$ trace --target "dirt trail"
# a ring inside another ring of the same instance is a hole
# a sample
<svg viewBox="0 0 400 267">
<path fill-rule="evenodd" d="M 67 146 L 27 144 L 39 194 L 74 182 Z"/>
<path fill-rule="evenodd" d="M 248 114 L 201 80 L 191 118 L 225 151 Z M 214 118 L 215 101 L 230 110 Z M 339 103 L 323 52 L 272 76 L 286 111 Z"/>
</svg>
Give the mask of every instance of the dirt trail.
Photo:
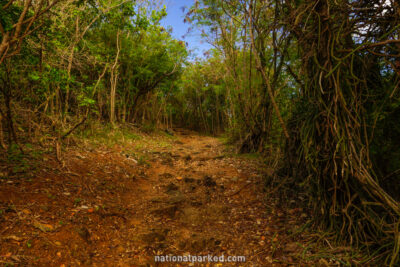
<svg viewBox="0 0 400 267">
<path fill-rule="evenodd" d="M 283 266 L 294 260 L 289 255 L 300 249 L 287 236 L 287 230 L 300 223 L 301 210 L 295 209 L 287 213 L 278 208 L 270 198 L 266 204 L 263 189 L 263 165 L 255 160 L 229 156 L 225 146 L 217 139 L 181 130 L 175 133 L 175 138 L 161 141 L 153 137 L 145 146 L 141 140 L 129 146 L 115 146 L 111 148 L 85 148 L 68 151 L 64 156 L 64 168 L 60 167 L 53 157 L 45 157 L 42 169 L 31 178 L 4 180 L 0 183 L 0 208 L 2 212 L 0 219 L 0 263 L 26 266 L 194 266 L 188 263 L 154 263 L 154 255 L 167 255 L 186 256 L 190 255 L 237 256 L 246 256 L 246 263 L 224 263 L 223 266 Z M 212 262 L 203 262 L 201 266 L 222 266 Z"/>
</svg>

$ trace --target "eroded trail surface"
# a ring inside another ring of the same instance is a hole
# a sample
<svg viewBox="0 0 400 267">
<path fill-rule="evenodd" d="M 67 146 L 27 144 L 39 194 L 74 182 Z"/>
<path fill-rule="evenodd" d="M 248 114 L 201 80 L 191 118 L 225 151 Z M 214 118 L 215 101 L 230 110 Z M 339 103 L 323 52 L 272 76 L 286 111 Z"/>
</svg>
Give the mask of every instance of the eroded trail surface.
<svg viewBox="0 0 400 267">
<path fill-rule="evenodd" d="M 44 157 L 42 165 L 31 177 L 3 179 L 0 185 L 0 204 L 2 212 L 0 222 L 1 245 L 0 249 L 1 263 L 25 266 L 196 266 L 200 263 L 155 263 L 155 255 L 188 256 L 201 255 L 224 256 L 224 260 L 240 260 L 239 256 L 246 256 L 246 262 L 227 263 L 201 262 L 201 266 L 285 266 L 295 260 L 289 255 L 300 252 L 295 242 L 289 239 L 287 232 L 301 222 L 302 210 L 294 209 L 286 212 L 278 208 L 271 199 L 266 200 L 263 183 L 266 168 L 257 160 L 231 156 L 227 148 L 218 139 L 180 130 L 172 137 L 148 137 L 112 147 L 85 147 L 66 151 L 63 156 L 63 167 L 50 155 Z"/>
</svg>

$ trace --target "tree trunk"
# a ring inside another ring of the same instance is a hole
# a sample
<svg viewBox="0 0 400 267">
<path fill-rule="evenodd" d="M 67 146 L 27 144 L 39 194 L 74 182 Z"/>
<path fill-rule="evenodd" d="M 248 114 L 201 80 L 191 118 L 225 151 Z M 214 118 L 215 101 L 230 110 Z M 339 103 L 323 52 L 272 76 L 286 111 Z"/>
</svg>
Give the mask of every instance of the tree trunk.
<svg viewBox="0 0 400 267">
<path fill-rule="evenodd" d="M 260 60 L 260 58 L 255 45 L 255 40 L 253 30 L 253 18 L 252 5 L 251 3 L 249 7 L 250 25 L 250 35 L 253 49 L 253 53 L 256 61 L 256 66 L 258 70 L 261 74 L 264 82 L 266 83 L 267 87 L 267 91 L 269 95 L 272 105 L 275 111 L 282 128 L 284 134 L 287 140 L 289 140 L 289 134 L 286 127 L 285 123 L 282 118 L 272 90 L 271 85 L 265 72 L 264 68 L 262 68 L 262 64 Z"/>
<path fill-rule="evenodd" d="M 111 77 L 110 81 L 111 85 L 110 100 L 110 121 L 113 125 L 114 124 L 115 116 L 115 103 L 116 91 L 118 76 L 117 69 L 118 71 L 118 60 L 120 51 L 119 38 L 120 32 L 118 29 L 117 36 L 117 40 L 116 44 L 117 48 L 117 53 L 116 55 L 114 64 L 111 69 Z"/>
</svg>

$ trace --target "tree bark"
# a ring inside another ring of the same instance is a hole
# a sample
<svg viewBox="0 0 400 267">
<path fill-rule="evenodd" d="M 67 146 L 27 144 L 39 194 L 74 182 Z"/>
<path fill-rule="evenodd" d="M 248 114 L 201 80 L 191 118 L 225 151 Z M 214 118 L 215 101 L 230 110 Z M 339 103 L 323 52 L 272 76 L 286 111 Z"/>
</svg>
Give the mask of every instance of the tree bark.
<svg viewBox="0 0 400 267">
<path fill-rule="evenodd" d="M 115 105 L 116 89 L 118 77 L 118 72 L 117 74 L 118 66 L 118 61 L 120 50 L 119 41 L 119 37 L 120 31 L 118 31 L 117 34 L 117 42 L 116 44 L 117 48 L 117 52 L 114 64 L 111 69 L 111 77 L 110 81 L 111 83 L 110 102 L 110 121 L 113 125 L 114 124 L 115 116 Z"/>
</svg>

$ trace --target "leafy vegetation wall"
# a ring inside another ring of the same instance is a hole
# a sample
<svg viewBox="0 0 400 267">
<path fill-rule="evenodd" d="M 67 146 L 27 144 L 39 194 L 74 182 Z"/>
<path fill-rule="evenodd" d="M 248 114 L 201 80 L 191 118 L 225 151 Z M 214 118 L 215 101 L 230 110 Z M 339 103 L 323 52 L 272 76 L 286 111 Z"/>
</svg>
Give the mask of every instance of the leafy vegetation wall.
<svg viewBox="0 0 400 267">
<path fill-rule="evenodd" d="M 176 82 L 182 72 L 187 55 L 185 44 L 172 38 L 169 31 L 160 26 L 159 22 L 166 14 L 165 9 L 153 7 L 150 2 L 142 1 L 56 1 L 45 7 L 43 2 L 35 3 L 28 1 L 11 1 L 9 6 L 3 6 L 4 10 L 1 19 L 1 31 L 2 43 L 6 48 L 1 54 L 0 76 L 2 125 L 5 132 L 2 143 L 18 143 L 17 136 L 23 132 L 35 133 L 46 124 L 51 132 L 63 136 L 71 126 L 83 121 L 101 120 L 113 123 L 118 122 L 141 123 L 145 121 L 152 125 L 160 124 L 171 120 L 165 111 L 168 96 L 176 87 Z M 7 42 L 9 36 L 14 39 Z"/>
</svg>

